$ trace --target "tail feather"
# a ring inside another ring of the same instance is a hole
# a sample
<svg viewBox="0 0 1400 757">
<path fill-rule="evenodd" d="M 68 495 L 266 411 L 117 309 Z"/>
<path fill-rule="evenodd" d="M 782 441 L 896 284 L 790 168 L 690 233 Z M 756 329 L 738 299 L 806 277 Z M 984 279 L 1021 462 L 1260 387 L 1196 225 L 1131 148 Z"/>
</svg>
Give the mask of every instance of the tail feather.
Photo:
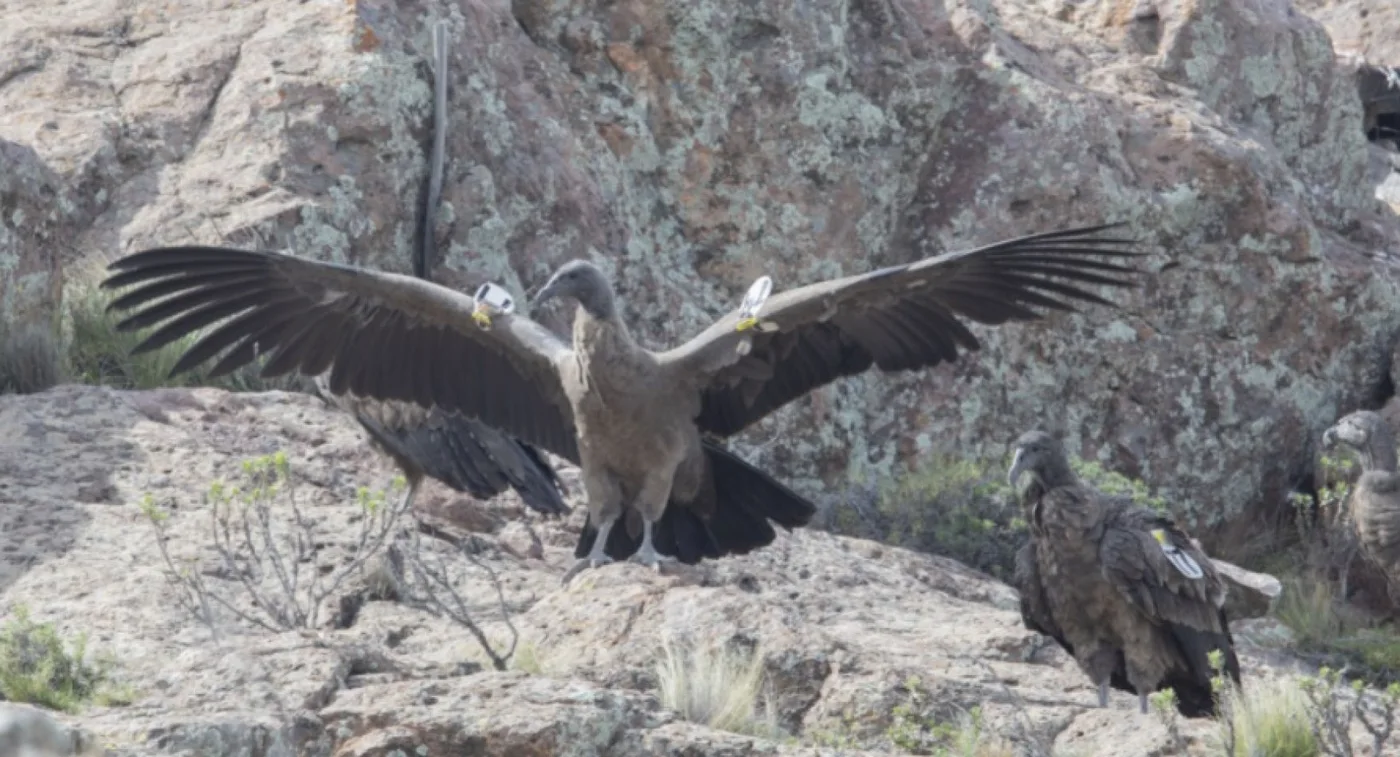
<svg viewBox="0 0 1400 757">
<path fill-rule="evenodd" d="M 803 497 L 709 440 L 703 443 L 714 493 L 714 510 L 709 518 L 703 518 L 688 503 L 672 500 L 653 529 L 653 543 L 658 552 L 688 564 L 732 554 L 744 554 L 771 543 L 777 537 L 770 520 L 788 530 L 808 524 L 816 508 Z M 610 531 L 605 551 L 613 559 L 627 559 L 640 547 L 641 535 L 631 535 L 620 523 Z M 584 526 L 575 550 L 576 557 L 587 556 L 598 532 L 590 519 Z"/>
<path fill-rule="evenodd" d="M 729 499 L 738 503 L 749 513 L 774 522 L 788 530 L 807 525 L 817 510 L 811 502 L 760 470 L 739 458 L 724 448 L 707 440 L 703 443 L 715 484 L 717 499 L 722 503 Z M 772 542 L 770 535 L 765 543 Z"/>
<path fill-rule="evenodd" d="M 1175 623 L 1169 627 L 1171 636 L 1189 667 L 1189 672 L 1179 670 L 1171 672 L 1163 682 L 1162 688 L 1169 687 L 1176 692 L 1179 712 L 1185 717 L 1210 717 L 1216 715 L 1216 700 L 1210 681 L 1216 674 L 1209 661 L 1210 652 L 1218 650 L 1224 655 L 1224 672 L 1237 686 L 1241 680 L 1240 667 L 1224 611 L 1220 610 L 1218 615 L 1223 632 L 1204 631 Z"/>
<path fill-rule="evenodd" d="M 563 514 L 569 510 L 563 499 L 563 488 L 554 469 L 534 446 L 509 436 L 477 420 L 463 418 L 468 432 L 478 442 L 480 453 L 474 457 L 480 465 L 493 467 L 520 495 L 526 504 L 537 511 L 549 515 Z"/>
</svg>

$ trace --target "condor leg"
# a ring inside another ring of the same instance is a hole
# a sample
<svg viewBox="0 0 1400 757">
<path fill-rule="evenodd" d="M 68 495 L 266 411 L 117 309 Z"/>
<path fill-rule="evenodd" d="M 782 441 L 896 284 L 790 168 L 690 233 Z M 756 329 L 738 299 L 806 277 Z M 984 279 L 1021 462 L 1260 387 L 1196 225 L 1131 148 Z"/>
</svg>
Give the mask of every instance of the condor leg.
<svg viewBox="0 0 1400 757">
<path fill-rule="evenodd" d="M 636 553 L 630 557 L 629 561 L 638 562 L 659 572 L 663 561 L 675 562 L 674 558 L 662 555 L 656 551 L 653 540 L 654 523 L 663 515 L 671 493 L 673 473 L 662 475 L 649 476 L 638 497 L 637 508 L 643 519 L 643 540 Z"/>
<path fill-rule="evenodd" d="M 589 521 L 596 524 L 596 532 L 592 546 L 587 556 L 580 559 L 567 571 L 562 579 L 562 583 L 566 583 L 584 569 L 601 567 L 614 561 L 606 553 L 606 546 L 611 530 L 622 513 L 620 490 L 612 480 L 605 475 L 590 475 L 586 469 L 583 482 L 589 505 Z"/>
</svg>

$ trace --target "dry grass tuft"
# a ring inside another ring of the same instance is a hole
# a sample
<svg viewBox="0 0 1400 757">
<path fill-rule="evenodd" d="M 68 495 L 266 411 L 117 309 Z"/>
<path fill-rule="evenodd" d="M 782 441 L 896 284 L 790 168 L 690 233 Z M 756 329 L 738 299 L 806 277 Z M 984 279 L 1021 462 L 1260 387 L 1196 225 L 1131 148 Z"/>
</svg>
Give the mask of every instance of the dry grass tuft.
<svg viewBox="0 0 1400 757">
<path fill-rule="evenodd" d="M 721 730 L 765 738 L 780 738 L 782 731 L 770 702 L 758 703 L 765 687 L 761 654 L 746 655 L 726 648 L 681 647 L 668 640 L 663 643 L 661 656 L 657 662 L 656 669 L 662 704 L 687 720 Z"/>
<path fill-rule="evenodd" d="M 42 391 L 59 383 L 63 378 L 63 356 L 54 330 L 38 326 L 28 326 L 12 329 L 0 327 L 0 394 L 27 394 Z"/>
<path fill-rule="evenodd" d="M 1291 680 L 1256 680 L 1243 691 L 1231 685 L 1223 688 L 1226 715 L 1220 729 L 1221 753 L 1265 757 L 1315 757 L 1323 753 L 1313 729 L 1308 700 L 1296 682 Z"/>
</svg>

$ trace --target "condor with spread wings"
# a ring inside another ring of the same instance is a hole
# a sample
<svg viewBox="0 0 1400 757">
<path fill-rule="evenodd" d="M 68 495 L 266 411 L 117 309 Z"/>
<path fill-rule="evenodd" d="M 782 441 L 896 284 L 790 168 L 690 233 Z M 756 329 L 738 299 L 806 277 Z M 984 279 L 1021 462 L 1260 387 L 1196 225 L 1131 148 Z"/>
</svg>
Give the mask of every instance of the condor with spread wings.
<svg viewBox="0 0 1400 757">
<path fill-rule="evenodd" d="M 964 321 L 993 325 L 1041 317 L 1037 309 L 1071 310 L 1074 301 L 1110 305 L 1085 285 L 1130 286 L 1132 239 L 1101 235 L 1108 225 L 1032 235 L 779 292 L 754 312 L 731 311 L 687 343 L 660 353 L 638 345 L 621 318 L 613 288 L 598 266 L 575 260 L 557 269 L 534 302 L 566 297 L 577 302 L 570 344 L 524 316 L 506 312 L 478 321 L 474 298 L 423 280 L 272 253 L 208 247 L 169 247 L 139 252 L 113 262 L 104 288 L 130 288 L 111 307 L 135 312 L 119 324 L 124 331 L 158 326 L 136 349 L 145 352 L 204 329 L 171 371 L 176 374 L 213 359 L 215 377 L 266 355 L 262 376 L 328 373 L 329 391 L 445 408 L 580 464 L 589 513 L 573 571 L 630 556 L 656 567 L 664 554 L 687 563 L 760 548 L 776 538 L 772 522 L 789 529 L 806 524 L 815 511 L 811 503 L 720 447 L 719 438 L 735 434 L 813 389 L 874 367 L 886 372 L 915 370 L 950 361 L 980 345 Z"/>
</svg>

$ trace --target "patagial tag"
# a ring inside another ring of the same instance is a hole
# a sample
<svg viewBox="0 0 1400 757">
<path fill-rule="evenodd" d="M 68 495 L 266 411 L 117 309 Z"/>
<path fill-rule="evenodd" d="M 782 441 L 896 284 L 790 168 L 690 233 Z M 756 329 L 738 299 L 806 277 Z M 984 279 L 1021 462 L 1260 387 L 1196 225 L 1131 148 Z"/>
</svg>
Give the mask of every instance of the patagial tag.
<svg viewBox="0 0 1400 757">
<path fill-rule="evenodd" d="M 1154 529 L 1151 533 L 1172 565 L 1182 574 L 1191 579 L 1197 579 L 1202 578 L 1204 574 L 1198 563 L 1172 543 L 1164 529 Z"/>
<path fill-rule="evenodd" d="M 492 313 L 504 313 L 508 314 L 514 312 L 514 298 L 503 288 L 493 283 L 487 282 L 480 287 L 474 295 L 475 303 L 472 316 L 481 328 L 490 328 L 492 324 L 491 317 Z"/>
<path fill-rule="evenodd" d="M 746 294 L 739 311 L 739 319 L 735 329 L 742 332 L 758 325 L 758 314 L 760 309 L 770 295 L 772 288 L 772 281 L 769 276 L 765 275 L 756 279 Z"/>
</svg>

